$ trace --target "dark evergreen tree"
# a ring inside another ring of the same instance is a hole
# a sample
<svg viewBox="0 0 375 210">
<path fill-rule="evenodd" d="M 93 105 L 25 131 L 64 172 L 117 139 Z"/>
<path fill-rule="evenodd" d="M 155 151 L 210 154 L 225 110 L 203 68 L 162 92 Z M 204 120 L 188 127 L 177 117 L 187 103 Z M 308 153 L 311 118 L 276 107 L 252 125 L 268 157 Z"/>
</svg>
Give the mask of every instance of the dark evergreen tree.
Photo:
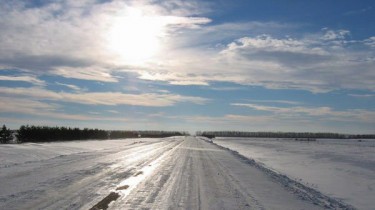
<svg viewBox="0 0 375 210">
<path fill-rule="evenodd" d="M 0 142 L 4 144 L 5 143 L 7 143 L 13 139 L 13 136 L 11 131 L 9 130 L 11 129 L 6 129 L 8 128 L 4 125 L 3 125 L 1 130 L 0 131 Z"/>
</svg>

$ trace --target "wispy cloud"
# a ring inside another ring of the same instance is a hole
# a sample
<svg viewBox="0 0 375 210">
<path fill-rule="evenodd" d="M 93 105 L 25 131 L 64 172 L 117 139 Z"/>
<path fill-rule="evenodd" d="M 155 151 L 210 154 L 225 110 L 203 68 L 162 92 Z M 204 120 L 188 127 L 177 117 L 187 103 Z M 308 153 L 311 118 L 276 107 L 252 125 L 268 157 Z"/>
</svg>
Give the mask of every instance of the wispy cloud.
<svg viewBox="0 0 375 210">
<path fill-rule="evenodd" d="M 368 12 L 374 9 L 372 8 L 374 7 L 369 6 L 371 7 L 368 7 L 356 10 L 352 10 L 345 13 L 343 14 L 346 15 L 356 15 Z"/>
<path fill-rule="evenodd" d="M 76 93 L 56 92 L 44 89 L 36 88 L 0 88 L 0 93 L 12 96 L 32 97 L 36 99 L 66 102 L 76 103 L 80 104 L 97 105 L 107 105 L 112 106 L 124 104 L 127 105 L 141 106 L 158 107 L 171 106 L 181 102 L 188 102 L 196 104 L 204 104 L 208 102 L 208 99 L 203 98 L 199 97 L 187 96 L 172 94 L 158 94 L 154 93 L 136 94 L 126 94 L 119 92 L 94 92 Z"/>
<path fill-rule="evenodd" d="M 364 40 L 364 44 L 373 48 L 375 48 L 375 36 L 373 36 L 369 38 Z"/>
<path fill-rule="evenodd" d="M 53 118 L 71 120 L 90 120 L 90 118 L 86 116 L 82 115 L 62 113 L 57 111 L 59 107 L 55 104 L 51 104 L 30 99 L 5 97 L 1 97 L 0 104 L 1 109 L 0 112 L 5 113 L 15 113 L 28 115 L 48 117 Z"/>
<path fill-rule="evenodd" d="M 322 30 L 326 32 L 325 33 L 322 38 L 322 40 L 329 41 L 341 39 L 342 40 L 346 39 L 346 37 L 350 35 L 350 31 L 346 30 L 330 30 L 326 28 L 325 28 Z"/>
<path fill-rule="evenodd" d="M 348 95 L 354 97 L 359 98 L 370 98 L 375 97 L 375 94 L 350 94 Z"/>
<path fill-rule="evenodd" d="M 205 115 L 170 115 L 166 114 L 160 117 L 167 119 L 178 120 L 179 124 L 183 124 L 188 128 L 194 123 L 194 129 L 213 130 L 226 130 L 249 131 L 290 131 L 297 132 L 295 131 L 306 132 L 336 132 L 347 133 L 351 131 L 348 128 L 356 127 L 359 132 L 362 128 L 365 131 L 372 127 L 358 119 L 336 117 L 330 116 L 326 118 L 314 118 L 306 116 L 306 117 L 287 115 L 264 114 L 264 115 L 259 114 L 255 115 L 247 114 L 249 115 L 231 113 L 233 114 L 227 114 L 215 116 Z M 343 122 L 348 124 L 343 126 Z"/>
<path fill-rule="evenodd" d="M 371 84 L 370 80 L 373 76 L 371 65 L 375 62 L 370 60 L 364 62 L 363 57 L 373 56 L 371 51 L 356 52 L 352 52 L 345 47 L 345 43 L 336 40 L 341 40 L 348 31 L 339 31 L 337 32 L 328 32 L 322 36 L 322 41 L 316 38 L 293 39 L 289 38 L 283 39 L 279 39 L 268 36 L 248 37 L 241 38 L 235 42 L 229 44 L 228 47 L 221 52 L 233 66 L 238 66 L 243 72 L 247 72 L 244 78 L 270 88 L 306 89 L 315 92 L 323 92 L 331 90 L 344 88 L 349 89 L 365 89 L 374 90 L 375 87 Z M 353 81 L 358 81 L 359 77 L 367 85 L 359 85 Z M 356 69 L 362 69 L 359 75 Z M 350 77 L 349 75 L 356 77 Z"/>
<path fill-rule="evenodd" d="M 31 7 L 26 3 L 5 3 L 0 6 L 0 26 L 1 30 L 0 37 L 0 66 L 6 66 L 10 68 L 23 69 L 44 74 L 53 74 L 69 78 L 107 82 L 119 82 L 115 72 L 122 71 L 133 72 L 139 75 L 139 79 L 162 81 L 175 85 L 208 85 L 212 82 L 231 82 L 244 85 L 258 85 L 273 89 L 301 89 L 313 92 L 326 92 L 337 89 L 354 89 L 375 90 L 373 67 L 375 62 L 373 51 L 364 47 L 373 45 L 372 37 L 362 40 L 350 40 L 350 31 L 345 29 L 335 30 L 325 28 L 321 31 L 293 37 L 289 32 L 295 33 L 304 26 L 273 21 L 264 22 L 258 21 L 214 23 L 204 15 L 212 5 L 196 1 L 189 2 L 181 1 L 156 2 L 144 1 L 107 1 L 99 3 L 81 2 L 78 7 L 70 1 L 60 1 L 53 3 L 46 3 L 36 7 Z M 134 8 L 142 11 L 146 14 L 152 14 L 151 18 L 163 26 L 162 32 L 156 37 L 163 45 L 161 51 L 140 64 L 128 62 L 119 52 L 115 53 L 108 48 L 108 34 L 115 20 L 128 16 Z"/>
<path fill-rule="evenodd" d="M 77 114 L 71 114 L 61 111 L 59 105 L 43 102 L 38 101 L 33 99 L 2 97 L 0 97 L 0 106 L 1 108 L 0 113 L 14 113 L 34 116 L 45 117 L 51 119 L 69 120 L 86 121 L 120 121 L 127 122 L 128 119 L 121 117 L 113 117 L 97 116 Z M 23 120 L 22 124 L 28 123 L 28 120 Z M 92 113 L 91 114 L 97 115 L 100 113 Z M 6 122 L 7 121 L 13 118 L 7 118 Z"/>
<path fill-rule="evenodd" d="M 89 2 L 73 3 L 69 1 L 60 1 L 58 2 L 44 2 L 35 7 L 26 2 L 11 3 L 7 1 L 0 5 L 0 13 L 4 15 L 0 16 L 0 43 L 2 47 L 0 51 L 0 65 L 12 68 L 22 69 L 44 73 L 55 74 L 69 78 L 74 78 L 88 80 L 96 80 L 106 82 L 118 82 L 117 78 L 112 75 L 113 71 L 123 68 L 129 64 L 119 61 L 118 56 L 108 49 L 107 36 L 111 26 L 117 18 L 126 17 L 134 8 L 142 11 L 146 14 L 153 14 L 151 19 L 156 20 L 166 28 L 164 32 L 167 38 L 168 33 L 173 33 L 180 28 L 197 28 L 202 24 L 210 22 L 208 18 L 195 16 L 205 9 L 197 2 L 188 2 L 176 1 L 160 4 L 147 1 L 127 1 Z"/>
<path fill-rule="evenodd" d="M 249 100 L 245 100 L 250 102 L 265 103 L 273 103 L 282 104 L 297 105 L 302 104 L 302 102 L 295 101 L 285 100 L 255 100 L 251 99 Z"/>
<path fill-rule="evenodd" d="M 81 88 L 75 85 L 70 84 L 66 84 L 58 82 L 56 82 L 57 85 L 64 86 L 76 91 L 82 90 L 81 89 Z"/>
<path fill-rule="evenodd" d="M 1 76 L 0 74 L 0 80 L 5 81 L 18 81 L 25 82 L 40 86 L 44 86 L 46 84 L 45 81 L 39 79 L 35 76 L 28 75 L 14 76 Z"/>
<path fill-rule="evenodd" d="M 210 87 L 207 89 L 218 91 L 235 91 L 242 90 L 245 88 L 241 87 Z"/>
<path fill-rule="evenodd" d="M 292 117 L 297 119 L 304 115 L 312 117 L 318 117 L 323 118 L 328 120 L 341 121 L 350 121 L 365 122 L 369 122 L 374 123 L 375 115 L 375 111 L 360 109 L 352 109 L 340 111 L 335 110 L 330 107 L 307 107 L 299 106 L 287 107 L 267 106 L 255 104 L 236 103 L 232 103 L 233 106 L 238 106 L 247 107 L 257 111 L 262 111 L 267 112 L 281 116 Z"/>
<path fill-rule="evenodd" d="M 258 85 L 273 89 L 302 89 L 317 93 L 322 92 L 327 92 L 338 89 L 359 89 L 375 91 L 375 87 L 373 81 L 374 75 L 372 70 L 375 63 L 373 52 L 364 46 L 363 40 L 355 41 L 348 39 L 349 31 L 325 29 L 314 34 L 299 38 L 284 37 L 279 39 L 269 35 L 248 36 L 237 39 L 224 46 L 214 47 L 209 49 L 193 48 L 183 51 L 173 51 L 174 56 L 168 56 L 168 62 L 163 62 L 163 56 L 157 68 L 143 69 L 137 72 L 141 79 L 165 81 L 171 84 L 200 85 L 208 85 L 212 82 L 232 82 L 244 85 Z M 352 45 L 357 45 L 357 50 L 353 50 Z M 217 31 L 218 35 L 222 33 Z"/>
<path fill-rule="evenodd" d="M 255 104 L 236 103 L 232 103 L 231 105 L 236 106 L 241 106 L 251 108 L 258 111 L 263 111 L 276 113 L 283 114 L 289 114 L 300 113 L 307 114 L 313 116 L 320 116 L 332 113 L 332 111 L 330 107 L 313 107 L 315 108 L 303 107 L 299 106 L 295 107 L 287 107 L 267 106 Z"/>
<path fill-rule="evenodd" d="M 113 72 L 109 69 L 104 68 L 96 66 L 91 66 L 89 67 L 57 67 L 52 70 L 51 73 L 64 77 L 68 78 L 72 78 L 86 80 L 92 80 L 104 82 L 118 82 L 117 78 L 110 73 Z"/>
</svg>

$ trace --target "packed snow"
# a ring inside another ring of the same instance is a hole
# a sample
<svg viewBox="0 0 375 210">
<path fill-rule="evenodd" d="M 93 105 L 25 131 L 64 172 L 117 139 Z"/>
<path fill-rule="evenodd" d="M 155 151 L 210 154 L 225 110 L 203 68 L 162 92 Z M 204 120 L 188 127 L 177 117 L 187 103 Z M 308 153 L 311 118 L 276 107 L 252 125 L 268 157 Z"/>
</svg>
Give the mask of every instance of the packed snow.
<svg viewBox="0 0 375 210">
<path fill-rule="evenodd" d="M 375 140 L 337 139 L 318 139 L 315 141 L 297 141 L 293 139 L 251 138 L 215 138 L 214 143 L 238 152 L 242 155 L 278 173 L 283 174 L 303 184 L 320 191 L 329 196 L 338 199 L 359 209 L 374 209 L 375 204 L 374 200 L 375 196 Z"/>
</svg>

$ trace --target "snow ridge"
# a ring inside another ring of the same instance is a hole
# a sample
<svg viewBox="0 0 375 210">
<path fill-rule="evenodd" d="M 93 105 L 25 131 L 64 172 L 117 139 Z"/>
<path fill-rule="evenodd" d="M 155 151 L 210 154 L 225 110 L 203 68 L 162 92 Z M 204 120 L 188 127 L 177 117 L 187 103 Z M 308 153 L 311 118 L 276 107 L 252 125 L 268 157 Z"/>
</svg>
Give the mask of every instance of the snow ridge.
<svg viewBox="0 0 375 210">
<path fill-rule="evenodd" d="M 336 199 L 330 197 L 316 190 L 309 187 L 286 176 L 264 166 L 263 164 L 259 163 L 253 159 L 246 157 L 234 150 L 224 147 L 213 142 L 213 141 L 206 138 L 201 138 L 201 139 L 213 144 L 222 149 L 228 151 L 238 158 L 250 165 L 256 167 L 264 172 L 273 179 L 285 187 L 289 191 L 301 198 L 303 200 L 307 200 L 311 202 L 316 205 L 323 207 L 326 209 L 336 209 L 351 210 L 355 210 L 356 208 L 350 205 Z"/>
</svg>

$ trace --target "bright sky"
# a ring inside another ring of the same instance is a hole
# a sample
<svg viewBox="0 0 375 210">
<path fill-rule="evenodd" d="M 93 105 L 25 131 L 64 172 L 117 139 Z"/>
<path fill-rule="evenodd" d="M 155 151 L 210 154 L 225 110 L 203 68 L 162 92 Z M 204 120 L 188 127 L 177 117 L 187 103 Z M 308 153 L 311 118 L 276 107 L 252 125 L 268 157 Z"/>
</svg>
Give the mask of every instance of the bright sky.
<svg viewBox="0 0 375 210">
<path fill-rule="evenodd" d="M 0 0 L 0 123 L 15 128 L 23 124 L 84 127 L 109 129 L 172 130 L 183 130 L 193 132 L 197 130 L 284 131 L 336 132 L 345 133 L 375 133 L 375 1 L 341 0 L 332 1 L 320 0 L 311 1 L 295 0 L 278 1 L 274 0 L 241 0 L 195 1 L 171 0 L 167 1 L 149 0 L 122 1 L 84 0 L 34 1 Z"/>
</svg>

